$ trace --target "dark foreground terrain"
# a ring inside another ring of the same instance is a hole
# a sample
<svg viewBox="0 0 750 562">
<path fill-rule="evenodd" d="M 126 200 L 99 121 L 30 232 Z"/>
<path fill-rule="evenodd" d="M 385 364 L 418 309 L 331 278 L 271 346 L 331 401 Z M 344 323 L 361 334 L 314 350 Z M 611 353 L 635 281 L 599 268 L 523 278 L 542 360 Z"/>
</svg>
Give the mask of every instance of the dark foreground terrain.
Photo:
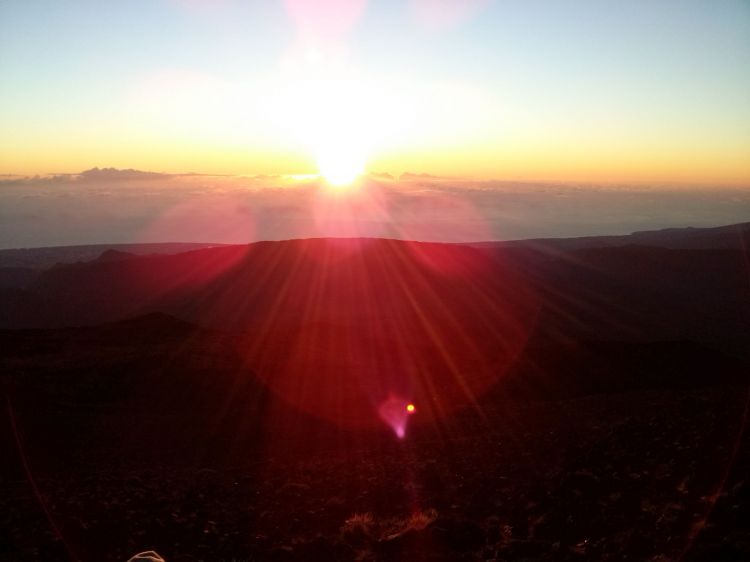
<svg viewBox="0 0 750 562">
<path fill-rule="evenodd" d="M 155 549 L 168 560 L 750 560 L 750 437 L 747 430 L 750 305 L 744 238 L 723 234 L 717 248 L 691 230 L 689 242 L 673 242 L 680 233 L 668 232 L 671 247 L 604 244 L 566 249 L 549 245 L 465 247 L 378 241 L 312 241 L 207 249 L 171 256 L 134 256 L 111 253 L 91 262 L 59 266 L 26 278 L 0 295 L 5 330 L 0 330 L 0 373 L 3 395 L 0 431 L 0 560 L 125 560 L 137 551 Z M 382 404 L 415 404 L 401 440 L 382 416 Z"/>
</svg>

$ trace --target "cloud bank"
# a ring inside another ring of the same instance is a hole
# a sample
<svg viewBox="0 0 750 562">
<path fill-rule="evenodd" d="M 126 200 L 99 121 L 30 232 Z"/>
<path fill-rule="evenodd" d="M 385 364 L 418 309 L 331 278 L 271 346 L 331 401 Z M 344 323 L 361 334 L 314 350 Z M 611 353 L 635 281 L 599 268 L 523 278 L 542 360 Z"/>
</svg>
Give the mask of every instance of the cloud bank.
<svg viewBox="0 0 750 562">
<path fill-rule="evenodd" d="M 96 168 L 74 175 L 0 178 L 0 248 L 11 248 L 102 243 L 181 242 L 245 243 L 254 241 L 327 236 L 370 236 L 453 242 L 630 233 L 637 230 L 689 226 L 713 226 L 750 220 L 750 189 L 581 185 L 487 181 L 408 174 L 395 178 L 385 174 L 373 174 L 361 180 L 356 189 L 336 192 L 315 177 L 178 175 L 108 168 Z"/>
</svg>

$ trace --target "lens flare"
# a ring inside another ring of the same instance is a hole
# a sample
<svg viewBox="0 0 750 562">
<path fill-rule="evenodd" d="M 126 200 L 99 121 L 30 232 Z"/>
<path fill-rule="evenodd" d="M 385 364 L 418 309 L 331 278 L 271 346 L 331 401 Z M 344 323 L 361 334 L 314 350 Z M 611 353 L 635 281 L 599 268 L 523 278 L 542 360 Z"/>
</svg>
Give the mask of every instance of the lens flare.
<svg viewBox="0 0 750 562">
<path fill-rule="evenodd" d="M 386 400 L 381 403 L 378 409 L 378 413 L 381 418 L 394 432 L 399 439 L 405 438 L 408 418 L 411 414 L 415 413 L 415 408 L 414 404 L 406 401 L 392 393 Z"/>
</svg>

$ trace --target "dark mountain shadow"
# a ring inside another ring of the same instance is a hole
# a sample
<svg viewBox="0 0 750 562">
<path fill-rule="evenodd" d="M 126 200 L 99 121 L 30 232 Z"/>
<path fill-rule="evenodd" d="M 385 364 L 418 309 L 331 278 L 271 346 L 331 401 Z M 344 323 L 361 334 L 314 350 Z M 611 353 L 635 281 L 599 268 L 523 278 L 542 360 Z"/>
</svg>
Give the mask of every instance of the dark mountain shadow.
<svg viewBox="0 0 750 562">
<path fill-rule="evenodd" d="M 750 222 L 707 228 L 670 228 L 648 231 L 638 231 L 627 235 L 575 237 L 571 238 L 545 238 L 499 242 L 484 242 L 468 244 L 477 247 L 526 247 L 549 253 L 593 248 L 620 247 L 634 245 L 657 247 L 667 249 L 692 249 L 709 250 L 730 249 L 746 251 L 750 245 Z"/>
<path fill-rule="evenodd" d="M 154 547 L 169 560 L 222 559 L 381 560 L 570 560 L 747 559 L 750 452 L 747 439 L 750 320 L 747 253 L 736 249 L 670 249 L 633 245 L 548 252 L 528 247 L 480 248 L 383 240 L 305 240 L 210 248 L 167 256 L 127 256 L 109 253 L 102 259 L 47 269 L 24 288 L 0 289 L 0 323 L 0 358 L 3 412 L 0 428 L 0 498 L 0 559 L 125 559 L 136 551 Z M 383 404 L 396 407 L 400 425 L 381 413 Z"/>
</svg>

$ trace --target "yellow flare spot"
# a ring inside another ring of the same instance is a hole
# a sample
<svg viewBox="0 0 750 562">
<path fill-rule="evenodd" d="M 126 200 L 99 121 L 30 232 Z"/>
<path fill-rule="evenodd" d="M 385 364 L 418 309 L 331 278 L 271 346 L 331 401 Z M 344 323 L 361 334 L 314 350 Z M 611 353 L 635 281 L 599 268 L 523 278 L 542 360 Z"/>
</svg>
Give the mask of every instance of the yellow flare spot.
<svg viewBox="0 0 750 562">
<path fill-rule="evenodd" d="M 415 411 L 415 407 L 414 404 L 409 403 L 406 407 L 407 412 L 412 413 L 416 412 Z"/>
</svg>

